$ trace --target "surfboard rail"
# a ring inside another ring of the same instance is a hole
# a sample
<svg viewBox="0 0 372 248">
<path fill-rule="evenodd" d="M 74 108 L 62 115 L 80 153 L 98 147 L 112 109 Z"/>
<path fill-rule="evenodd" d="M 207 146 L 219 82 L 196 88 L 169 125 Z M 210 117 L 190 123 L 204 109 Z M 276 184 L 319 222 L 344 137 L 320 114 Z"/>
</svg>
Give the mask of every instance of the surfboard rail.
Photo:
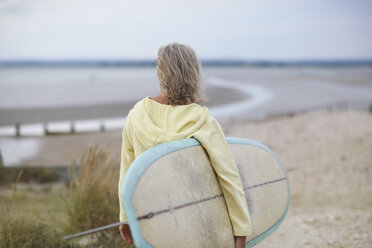
<svg viewBox="0 0 372 248">
<path fill-rule="evenodd" d="M 140 217 L 137 216 L 132 202 L 133 195 L 139 180 L 146 170 L 156 161 L 166 155 L 183 149 L 201 145 L 197 140 L 193 138 L 178 140 L 158 145 L 149 149 L 138 157 L 129 168 L 125 177 L 124 182 L 121 188 L 121 193 L 123 202 L 130 226 L 132 236 L 137 247 L 154 247 L 146 241 L 142 235 L 139 223 Z M 244 144 L 260 148 L 270 153 L 278 163 L 285 177 L 287 183 L 288 197 L 287 204 L 283 213 L 279 220 L 264 232 L 246 243 L 246 248 L 252 247 L 267 237 L 278 228 L 285 218 L 287 214 L 289 205 L 289 180 L 284 168 L 273 152 L 266 146 L 256 141 L 240 138 L 234 138 L 230 137 L 226 138 L 227 144 Z M 153 216 L 141 216 L 141 219 L 150 218 Z"/>
</svg>

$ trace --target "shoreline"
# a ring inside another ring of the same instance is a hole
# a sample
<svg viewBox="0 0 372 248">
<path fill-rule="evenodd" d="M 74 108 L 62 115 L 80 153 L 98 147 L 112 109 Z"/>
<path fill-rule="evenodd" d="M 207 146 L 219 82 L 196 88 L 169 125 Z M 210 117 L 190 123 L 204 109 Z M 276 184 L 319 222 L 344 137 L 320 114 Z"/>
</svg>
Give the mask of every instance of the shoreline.
<svg viewBox="0 0 372 248">
<path fill-rule="evenodd" d="M 96 133 L 114 130 L 118 130 L 122 129 L 124 125 L 125 117 L 101 118 L 98 117 L 93 119 L 65 120 L 64 119 L 45 122 L 30 123 L 26 122 L 19 126 L 19 137 L 17 134 L 16 125 L 0 126 L 0 138 L 21 137 L 35 137 L 46 136 L 83 134 Z M 352 103 L 342 102 L 338 102 L 321 106 L 315 106 L 306 109 L 290 110 L 285 112 L 281 111 L 266 114 L 252 115 L 244 118 L 243 116 L 237 117 L 230 113 L 230 116 L 224 116 L 229 107 L 228 105 L 237 105 L 241 102 L 231 102 L 228 104 L 210 108 L 211 113 L 218 119 L 221 124 L 228 124 L 234 122 L 241 121 L 260 122 L 271 119 L 280 118 L 284 116 L 292 117 L 301 114 L 316 112 L 334 112 L 346 110 L 368 111 L 372 113 L 372 100 L 371 103 L 367 102 Z M 122 104 L 115 104 L 106 106 L 99 105 L 97 106 L 98 112 L 105 113 L 107 108 L 113 109 L 113 107 L 121 110 Z M 75 113 L 81 117 L 81 110 L 87 108 L 83 106 L 83 107 L 72 108 Z M 46 110 L 41 110 L 41 112 L 36 111 L 36 117 L 39 114 L 44 115 L 43 111 L 55 113 L 55 109 L 50 109 Z M 88 111 L 94 111 L 95 106 L 87 106 Z M 129 111 L 133 106 L 129 103 L 125 103 Z M 245 97 L 249 100 L 251 98 Z M 63 108 L 62 111 L 67 109 Z"/>
</svg>

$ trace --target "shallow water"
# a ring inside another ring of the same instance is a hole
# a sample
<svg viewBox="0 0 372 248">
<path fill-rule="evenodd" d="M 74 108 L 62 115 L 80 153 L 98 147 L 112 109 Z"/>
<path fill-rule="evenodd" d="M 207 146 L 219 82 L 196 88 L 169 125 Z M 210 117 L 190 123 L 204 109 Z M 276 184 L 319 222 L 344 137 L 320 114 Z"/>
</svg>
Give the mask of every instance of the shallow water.
<svg viewBox="0 0 372 248">
<path fill-rule="evenodd" d="M 0 138 L 0 153 L 3 161 L 2 161 L 4 165 L 11 165 L 16 164 L 28 158 L 31 158 L 33 155 L 38 153 L 40 148 L 40 143 L 37 139 L 31 138 L 13 139 L 15 138 Z"/>
<path fill-rule="evenodd" d="M 13 68 L 9 69 L 0 69 L 0 105 L 1 109 L 11 109 L 50 108 L 76 106 L 93 105 L 137 100 L 142 95 L 153 95 L 158 89 L 155 68 L 56 68 Z"/>
</svg>

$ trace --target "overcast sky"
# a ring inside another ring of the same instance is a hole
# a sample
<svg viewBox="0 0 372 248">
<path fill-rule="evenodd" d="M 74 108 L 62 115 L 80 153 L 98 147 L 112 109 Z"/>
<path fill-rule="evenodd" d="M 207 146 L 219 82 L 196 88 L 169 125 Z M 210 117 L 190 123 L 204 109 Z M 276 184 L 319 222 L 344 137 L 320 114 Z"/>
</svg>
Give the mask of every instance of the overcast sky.
<svg viewBox="0 0 372 248">
<path fill-rule="evenodd" d="M 253 59 L 349 59 L 372 58 L 372 0 L 224 0 L 108 0 L 0 0 L 0 60 L 9 59 L 150 59 L 156 58 L 158 46 L 175 41 L 187 44 L 194 48 L 201 58 L 230 58 Z"/>
</svg>

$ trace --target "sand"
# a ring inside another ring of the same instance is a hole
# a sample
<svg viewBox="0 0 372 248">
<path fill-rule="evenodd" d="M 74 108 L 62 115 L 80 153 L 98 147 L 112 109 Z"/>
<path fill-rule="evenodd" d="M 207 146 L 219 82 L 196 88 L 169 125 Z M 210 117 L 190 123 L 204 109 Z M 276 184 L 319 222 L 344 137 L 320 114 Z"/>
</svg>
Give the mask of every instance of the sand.
<svg viewBox="0 0 372 248">
<path fill-rule="evenodd" d="M 243 137 L 259 141 L 271 148 L 281 161 L 287 171 L 290 180 L 291 198 L 288 215 L 280 227 L 269 237 L 256 247 L 262 248 L 271 247 L 371 247 L 372 241 L 372 114 L 366 111 L 349 110 L 334 112 L 321 111 L 302 114 L 272 117 L 257 121 L 241 121 L 223 125 L 226 135 L 233 137 Z M 74 159 L 78 159 L 88 146 L 97 144 L 112 150 L 113 156 L 119 156 L 121 141 L 121 131 L 111 131 L 110 132 L 87 134 L 40 137 L 41 149 L 36 156 L 23 161 L 27 164 L 44 164 L 53 165 L 70 164 Z"/>
<path fill-rule="evenodd" d="M 349 111 L 332 113 L 322 112 L 309 113 L 292 117 L 280 117 L 253 123 L 238 123 L 228 126 L 226 131 L 228 136 L 244 137 L 257 140 L 269 146 L 276 154 L 287 170 L 290 182 L 291 196 L 290 208 L 287 218 L 275 233 L 256 247 L 371 247 L 372 241 L 372 116 L 369 112 Z"/>
</svg>

